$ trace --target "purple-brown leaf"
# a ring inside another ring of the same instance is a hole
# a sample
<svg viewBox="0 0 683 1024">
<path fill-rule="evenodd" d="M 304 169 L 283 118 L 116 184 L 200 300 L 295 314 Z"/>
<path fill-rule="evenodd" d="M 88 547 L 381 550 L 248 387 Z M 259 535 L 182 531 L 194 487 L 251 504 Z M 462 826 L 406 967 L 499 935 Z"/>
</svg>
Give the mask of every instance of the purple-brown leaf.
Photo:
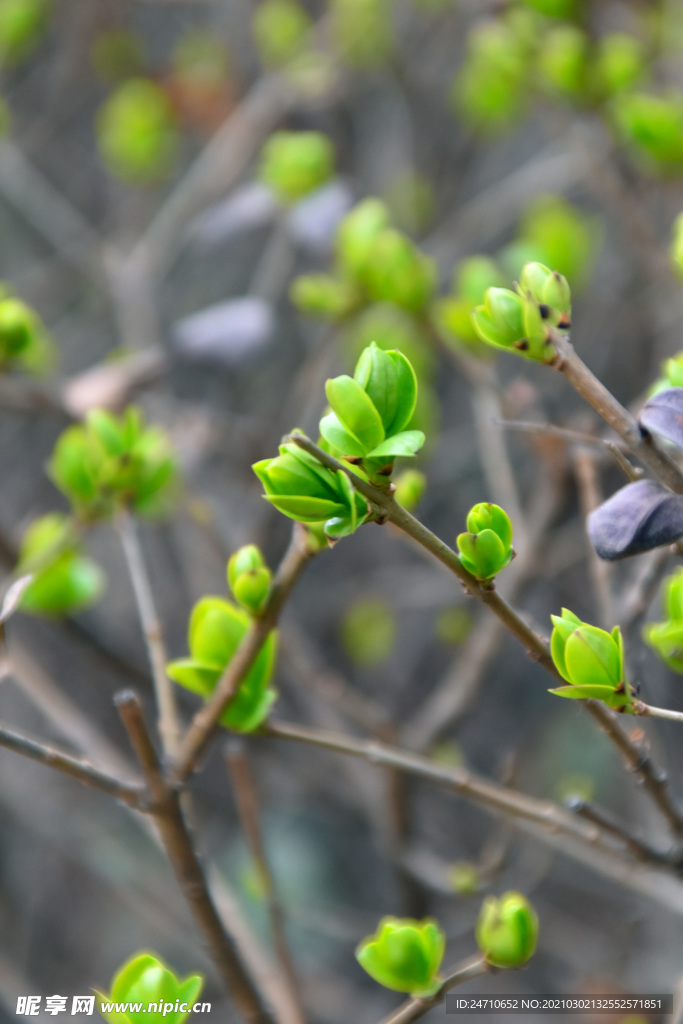
<svg viewBox="0 0 683 1024">
<path fill-rule="evenodd" d="M 598 555 L 605 560 L 615 560 L 645 552 L 657 547 L 672 543 L 683 536 L 683 497 L 672 493 L 653 481 L 643 480 L 626 485 L 589 515 L 587 522 L 588 534 Z"/>
<path fill-rule="evenodd" d="M 639 419 L 640 425 L 649 432 L 659 435 L 683 451 L 683 387 L 673 387 L 660 392 L 652 397 L 645 405 L 642 410 Z"/>
</svg>

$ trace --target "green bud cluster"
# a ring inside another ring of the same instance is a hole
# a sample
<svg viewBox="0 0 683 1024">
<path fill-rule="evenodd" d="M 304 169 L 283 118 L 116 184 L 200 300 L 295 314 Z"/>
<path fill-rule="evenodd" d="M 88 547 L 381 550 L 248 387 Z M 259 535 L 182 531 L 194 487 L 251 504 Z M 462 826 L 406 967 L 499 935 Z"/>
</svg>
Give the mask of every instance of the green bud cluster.
<svg viewBox="0 0 683 1024">
<path fill-rule="evenodd" d="M 484 302 L 485 293 L 489 287 L 503 287 L 506 279 L 493 259 L 482 255 L 469 257 L 461 261 L 454 270 L 451 294 L 434 304 L 433 311 L 434 320 L 439 333 L 447 343 L 461 342 L 475 349 L 487 350 L 482 344 L 472 321 L 472 313 L 476 307 Z"/>
<path fill-rule="evenodd" d="M 535 197 L 526 207 L 522 214 L 515 239 L 499 253 L 499 261 L 511 278 L 518 280 L 526 262 L 538 262 L 556 270 L 567 278 L 573 288 L 579 288 L 588 280 L 600 247 L 602 230 L 599 220 L 581 211 L 558 195 L 547 194 Z"/>
<path fill-rule="evenodd" d="M 333 176 L 335 167 L 335 154 L 333 145 L 327 136 L 318 131 L 278 131 L 271 135 L 262 150 L 259 165 L 259 176 L 273 191 L 279 200 L 285 204 L 294 203 L 319 188 Z"/>
<path fill-rule="evenodd" d="M 176 116 L 168 96 L 156 82 L 144 77 L 135 77 L 127 80 L 115 88 L 99 111 L 97 118 L 97 139 L 101 157 L 107 168 L 113 175 L 130 184 L 141 185 L 155 184 L 169 175 L 173 168 L 179 144 L 179 134 Z"/>
<path fill-rule="evenodd" d="M 191 1016 L 191 1011 L 175 1010 L 176 1004 L 192 1005 L 196 1003 L 203 987 L 204 980 L 201 975 L 193 975 L 181 980 L 154 954 L 141 951 L 124 964 L 113 979 L 109 996 L 94 989 L 97 1008 L 103 1018 L 111 1024 L 182 1024 Z M 111 1002 L 122 1004 L 139 1004 L 142 1009 L 103 1011 L 102 1005 Z M 160 1009 L 147 1010 L 150 1003 L 156 1004 Z M 166 1008 L 169 1003 L 172 1009 Z"/>
<path fill-rule="evenodd" d="M 21 542 L 16 576 L 32 575 L 31 582 L 23 592 L 20 601 L 21 610 L 34 615 L 57 617 L 73 614 L 98 600 L 105 586 L 104 574 L 97 564 L 82 554 L 80 541 L 75 524 L 71 518 L 61 513 L 51 513 L 38 518 L 28 527 Z"/>
<path fill-rule="evenodd" d="M 393 53 L 395 44 L 393 27 L 391 19 L 391 0 L 330 0 L 331 34 L 333 45 L 345 62 L 355 67 L 364 68 L 383 66 Z"/>
<path fill-rule="evenodd" d="M 177 468 L 168 437 L 162 429 L 147 426 L 140 410 L 131 405 L 120 417 L 103 410 L 93 410 L 88 414 L 84 423 L 67 428 L 59 437 L 48 465 L 48 472 L 53 482 L 69 499 L 77 516 L 85 522 L 110 518 L 124 507 L 139 515 L 154 516 L 165 513 L 171 506 L 177 480 Z"/>
<path fill-rule="evenodd" d="M 539 927 L 538 918 L 532 905 L 521 893 L 511 891 L 498 898 L 491 896 L 486 898 L 482 907 L 476 928 L 477 943 L 491 965 L 500 968 L 519 968 L 525 965 L 533 955 L 537 947 Z"/>
<path fill-rule="evenodd" d="M 37 313 L 21 300 L 10 294 L 4 287 L 0 285 L 0 372 L 6 372 L 15 369 L 34 374 L 41 374 L 50 369 L 54 359 L 54 345 Z"/>
<path fill-rule="evenodd" d="M 195 606 L 191 614 L 188 630 L 189 657 L 170 662 L 165 668 L 169 677 L 182 686 L 206 699 L 210 697 L 224 671 L 234 656 L 250 627 L 253 618 L 249 612 L 237 608 L 224 598 L 211 596 L 201 599 Z M 267 717 L 270 708 L 277 696 L 275 689 L 270 685 L 275 665 L 277 634 L 272 630 L 240 685 L 234 698 L 220 720 L 226 728 L 239 732 L 248 733 L 259 727 Z"/>
<path fill-rule="evenodd" d="M 282 513 L 292 519 L 315 526 L 324 522 L 324 535 L 332 541 L 353 533 L 368 515 L 368 504 L 357 494 L 346 474 L 332 471 L 323 466 L 313 457 L 293 443 L 281 445 L 278 457 L 258 461 L 252 468 L 263 485 L 265 492 L 264 497 Z"/>
<path fill-rule="evenodd" d="M 312 22 L 309 14 L 297 0 L 265 0 L 256 9 L 252 23 L 252 29 L 256 45 L 262 61 L 267 67 L 282 67 L 299 55 L 306 49 L 310 38 Z"/>
<path fill-rule="evenodd" d="M 303 275 L 295 279 L 290 290 L 290 299 L 297 309 L 310 316 L 333 321 L 342 319 L 349 315 L 362 301 L 362 296 L 356 284 L 352 281 L 336 277 L 330 274 L 319 273 L 310 275 Z"/>
<path fill-rule="evenodd" d="M 425 475 L 421 471 L 413 469 L 406 469 L 397 475 L 394 481 L 394 499 L 411 513 L 415 511 L 425 491 L 427 482 Z"/>
<path fill-rule="evenodd" d="M 484 134 L 494 134 L 515 124 L 524 113 L 528 103 L 530 87 L 529 78 L 529 60 L 534 47 L 519 19 L 503 18 L 484 22 L 475 26 L 468 36 L 466 57 L 451 87 L 450 100 L 454 113 L 476 130 Z"/>
<path fill-rule="evenodd" d="M 495 504 L 487 503 L 479 503 L 470 510 L 467 517 L 467 531 L 457 536 L 457 545 L 463 566 L 480 581 L 489 581 L 507 566 L 515 554 L 512 544 L 512 524 L 504 510 Z"/>
<path fill-rule="evenodd" d="M 630 709 L 633 698 L 632 688 L 625 678 L 623 638 L 619 626 L 614 627 L 611 633 L 581 621 L 575 614 L 563 608 L 561 616 L 551 616 L 554 627 L 551 639 L 551 654 L 553 662 L 559 673 L 570 684 L 549 691 L 557 695 L 575 699 L 594 699 L 601 700 L 610 707 L 625 711 Z"/>
<path fill-rule="evenodd" d="M 487 289 L 483 305 L 476 307 L 472 315 L 472 322 L 480 338 L 489 345 L 511 351 L 535 361 L 550 362 L 556 357 L 550 336 L 550 327 L 565 331 L 570 325 L 571 296 L 568 283 L 563 276 L 538 263 L 530 263 L 525 265 L 516 291 L 496 287 Z"/>
<path fill-rule="evenodd" d="M 259 548 L 253 544 L 244 546 L 232 555 L 228 563 L 227 572 L 228 584 L 235 599 L 245 610 L 254 615 L 258 615 L 263 609 L 267 601 L 270 591 L 272 575 L 264 560 L 263 556 Z"/>
<path fill-rule="evenodd" d="M 431 919 L 417 920 L 385 917 L 380 922 L 375 934 L 364 939 L 356 949 L 356 958 L 365 971 L 377 982 L 394 991 L 410 993 L 415 996 L 429 996 L 439 988 L 441 981 L 438 975 L 445 949 L 445 936 L 437 922 Z"/>
<path fill-rule="evenodd" d="M 623 142 L 651 168 L 676 171 L 683 166 L 683 93 L 671 92 L 665 95 L 658 95 L 642 92 L 626 92 L 617 97 L 613 106 L 615 127 Z"/>
<path fill-rule="evenodd" d="M 48 0 L 0 0 L 0 64 L 4 67 L 11 67 L 19 64 L 31 55 L 42 40 L 47 30 L 52 12 L 52 3 Z"/>
<path fill-rule="evenodd" d="M 669 668 L 683 674 L 683 569 L 664 579 L 662 587 L 662 600 L 664 621 L 657 623 L 649 623 L 644 628 L 642 636 Z"/>
<path fill-rule="evenodd" d="M 343 375 L 326 381 L 326 395 L 332 410 L 320 420 L 320 433 L 327 443 L 342 456 L 356 460 L 361 460 L 370 473 L 386 479 L 397 456 L 414 456 L 424 443 L 424 434 L 420 431 L 405 429 L 412 419 L 417 399 L 417 382 L 414 370 L 404 355 L 398 351 L 384 351 L 373 343 L 360 356 L 353 377 Z"/>
</svg>

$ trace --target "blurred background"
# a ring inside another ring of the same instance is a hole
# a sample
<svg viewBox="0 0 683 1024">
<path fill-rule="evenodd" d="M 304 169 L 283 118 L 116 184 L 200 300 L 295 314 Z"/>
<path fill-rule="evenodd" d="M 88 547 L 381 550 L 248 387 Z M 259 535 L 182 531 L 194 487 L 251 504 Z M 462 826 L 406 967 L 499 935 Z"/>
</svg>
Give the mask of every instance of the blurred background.
<svg viewBox="0 0 683 1024">
<path fill-rule="evenodd" d="M 185 486 L 173 516 L 140 526 L 170 656 L 185 656 L 189 610 L 203 594 L 226 595 L 225 563 L 237 546 L 257 542 L 273 567 L 286 547 L 291 525 L 263 500 L 251 463 L 275 454 L 281 436 L 297 426 L 316 436 L 327 377 L 352 370 L 360 349 L 371 341 L 409 354 L 420 381 L 419 423 L 428 440 L 415 465 L 427 478 L 417 515 L 451 545 L 475 501 L 497 501 L 512 517 L 518 555 L 499 585 L 542 633 L 563 605 L 597 625 L 624 625 L 631 671 L 651 704 L 681 707 L 680 680 L 641 643 L 641 624 L 659 617 L 658 581 L 674 566 L 667 551 L 607 568 L 596 564 L 585 535 L 584 514 L 626 481 L 592 413 L 552 369 L 483 350 L 468 318 L 489 284 L 512 285 L 526 259 L 536 259 L 568 275 L 574 298 L 572 342 L 591 368 L 625 405 L 636 405 L 659 379 L 679 384 L 683 294 L 674 221 L 683 207 L 683 5 L 677 0 L 97 0 L 0 0 L 0 277 L 42 323 L 34 359 L 3 361 L 0 382 L 0 559 L 9 582 L 27 529 L 38 516 L 68 508 L 44 470 L 60 431 L 97 405 L 119 411 L 132 399 L 171 436 Z M 379 1021 L 399 1000 L 363 974 L 352 952 L 383 914 L 436 916 L 448 934 L 448 965 L 474 953 L 473 927 L 484 893 L 518 889 L 532 900 L 542 921 L 539 951 L 527 969 L 474 984 L 477 993 L 672 992 L 683 970 L 683 886 L 672 877 L 610 874 L 609 865 L 519 829 L 435 788 L 321 751 L 259 737 L 235 740 L 248 755 L 260 796 L 262 822 L 309 1022 Z M 388 527 L 367 526 L 314 560 L 283 615 L 274 718 L 383 738 L 559 802 L 578 796 L 605 807 L 654 844 L 667 848 L 667 832 L 604 738 L 578 706 L 550 697 L 544 672 L 439 568 Z M 205 995 L 222 1021 L 238 1020 L 207 960 L 168 867 L 139 820 L 104 797 L 3 750 L 0 754 L 0 1014 L 10 1020 L 19 994 L 75 995 L 106 987 L 121 963 L 140 948 L 157 951 L 179 974 L 207 972 Z M 84 548 L 107 578 L 100 600 L 72 616 L 18 614 L 7 629 L 11 669 L 0 690 L 2 722 L 114 766 L 133 764 L 111 697 L 124 685 L 140 689 L 151 715 L 152 691 L 145 648 L 116 532 L 103 524 L 88 530 Z M 297 277 L 333 273 L 337 225 L 368 195 L 384 200 L 393 225 L 434 262 L 437 284 L 420 312 L 386 294 L 337 307 L 307 299 Z M 270 943 L 262 890 L 241 831 L 231 782 L 217 744 L 193 785 L 196 841 L 232 919 Z M 265 165 L 261 149 L 276 131 L 324 133 L 332 146 L 328 164 L 293 195 Z M 683 767 L 680 727 L 659 721 L 645 730 L 679 797 Z M 198 702 L 184 691 L 178 697 L 188 719 Z"/>
</svg>

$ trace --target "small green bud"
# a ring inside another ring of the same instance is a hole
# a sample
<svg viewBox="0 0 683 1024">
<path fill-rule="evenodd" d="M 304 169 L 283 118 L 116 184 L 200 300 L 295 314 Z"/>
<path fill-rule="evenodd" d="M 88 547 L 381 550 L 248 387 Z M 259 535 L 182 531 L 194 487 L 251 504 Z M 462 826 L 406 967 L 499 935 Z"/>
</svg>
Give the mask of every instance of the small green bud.
<svg viewBox="0 0 683 1024">
<path fill-rule="evenodd" d="M 356 951 L 356 957 L 362 967 L 372 978 L 391 990 L 425 996 L 433 994 L 441 983 L 437 973 L 443 958 L 445 947 L 445 936 L 438 924 L 432 919 L 416 920 L 385 917 L 380 922 L 376 933 L 362 941 Z"/>
<path fill-rule="evenodd" d="M 263 608 L 269 595 L 271 583 L 271 573 L 265 563 L 260 549 L 255 544 L 250 544 L 241 548 L 232 555 L 228 563 L 227 572 L 228 584 L 237 602 L 249 612 L 257 615 Z"/>
<path fill-rule="evenodd" d="M 571 291 L 566 277 L 538 262 L 525 263 L 520 279 L 520 291 L 534 300 L 539 306 L 542 319 L 552 325 L 564 330 L 569 328 L 571 319 Z"/>
<path fill-rule="evenodd" d="M 288 204 L 293 203 L 319 188 L 334 175 L 335 159 L 334 147 L 326 135 L 313 131 L 298 132 L 290 131 L 279 131 L 270 136 L 261 153 L 259 172 L 260 179 L 271 187 L 281 202 Z"/>
<path fill-rule="evenodd" d="M 501 260 L 511 276 L 516 279 L 522 271 L 522 265 L 529 261 L 536 261 L 566 276 L 575 288 L 588 279 L 600 246 L 601 228 L 599 221 L 577 209 L 562 197 L 554 195 L 541 195 L 532 200 L 522 214 L 517 240 L 501 254 Z"/>
<path fill-rule="evenodd" d="M 618 625 L 610 633 L 582 621 L 571 611 L 562 608 L 562 616 L 551 616 L 554 627 L 551 639 L 551 656 L 557 670 L 570 685 L 554 689 L 549 692 L 565 697 L 577 699 L 593 698 L 601 700 L 610 707 L 626 710 L 630 708 L 633 696 L 630 684 L 625 680 L 623 638 Z"/>
<path fill-rule="evenodd" d="M 210 697 L 223 672 L 234 656 L 252 623 L 251 615 L 222 598 L 206 596 L 196 604 L 191 614 L 188 631 L 189 657 L 171 662 L 165 668 L 171 679 L 206 699 Z M 272 630 L 220 720 L 223 725 L 232 730 L 246 733 L 251 732 L 264 722 L 277 693 L 270 684 L 274 670 L 277 640 L 277 633 Z"/>
<path fill-rule="evenodd" d="M 50 0 L 0 0 L 0 64 L 4 67 L 13 67 L 29 57 L 41 41 L 47 29 L 52 11 Z"/>
<path fill-rule="evenodd" d="M 563 25 L 552 29 L 543 37 L 538 60 L 538 70 L 542 84 L 549 92 L 572 98 L 579 97 L 586 87 L 588 68 L 588 39 L 584 32 L 572 25 Z"/>
<path fill-rule="evenodd" d="M 424 473 L 414 469 L 405 469 L 394 479 L 394 497 L 407 511 L 412 512 L 417 508 L 425 491 L 427 482 Z"/>
<path fill-rule="evenodd" d="M 483 302 L 486 290 L 490 287 L 499 287 L 504 285 L 504 278 L 496 263 L 487 256 L 472 256 L 460 261 L 455 268 L 453 276 L 453 292 L 467 300 L 474 306 Z"/>
<path fill-rule="evenodd" d="M 103 1011 L 102 1003 L 142 1004 L 144 1013 L 152 1002 L 160 1009 L 147 1011 L 142 1019 L 151 1024 L 184 1024 L 192 1012 L 174 1009 L 179 1004 L 192 1006 L 198 999 L 205 981 L 201 975 L 192 975 L 181 981 L 159 958 L 150 953 L 138 953 L 123 965 L 113 980 L 109 996 L 94 989 L 98 1010 L 110 1024 L 138 1024 L 138 1011 L 128 1010 Z M 166 1008 L 170 1004 L 170 1013 Z"/>
<path fill-rule="evenodd" d="M 341 636 L 344 649 L 350 659 L 358 665 L 373 666 L 385 660 L 392 652 L 396 637 L 396 618 L 390 605 L 380 599 L 367 597 L 357 600 L 345 613 L 341 626 Z"/>
<path fill-rule="evenodd" d="M 450 869 L 449 874 L 449 881 L 454 891 L 460 895 L 471 895 L 475 893 L 479 890 L 481 883 L 480 875 L 476 866 L 470 862 L 464 861 L 453 863 Z"/>
<path fill-rule="evenodd" d="M 98 77 L 106 83 L 114 83 L 138 74 L 142 71 L 145 61 L 144 47 L 140 36 L 130 30 L 113 28 L 98 33 L 93 42 L 90 52 L 90 58 L 93 69 Z"/>
<path fill-rule="evenodd" d="M 101 156 L 109 171 L 123 181 L 139 185 L 150 185 L 164 179 L 172 170 L 179 143 L 177 120 L 169 99 L 161 87 L 150 79 L 139 77 L 127 80 L 114 90 L 101 108 L 97 118 L 97 138 Z"/>
<path fill-rule="evenodd" d="M 360 277 L 367 263 L 372 245 L 377 235 L 390 225 L 389 210 L 384 202 L 375 198 L 369 198 L 360 202 L 342 220 L 337 231 L 336 246 L 337 257 L 343 269 L 353 277 Z"/>
<path fill-rule="evenodd" d="M 256 9 L 253 19 L 252 28 L 257 48 L 264 65 L 271 67 L 282 67 L 303 51 L 309 42 L 312 24 L 309 14 L 297 0 L 265 0 Z"/>
<path fill-rule="evenodd" d="M 519 892 L 508 892 L 498 899 L 492 896 L 485 898 L 476 927 L 476 937 L 479 947 L 491 965 L 500 968 L 518 968 L 524 966 L 534 954 L 538 939 L 538 918 L 530 902 Z"/>
<path fill-rule="evenodd" d="M 665 663 L 676 672 L 683 673 L 683 571 L 679 570 L 665 579 L 662 585 L 662 600 L 665 622 L 647 624 L 643 630 L 643 637 Z"/>
<path fill-rule="evenodd" d="M 600 39 L 593 67 L 593 71 L 598 89 L 605 96 L 611 96 L 618 92 L 632 87 L 643 77 L 645 66 L 645 55 L 642 43 L 634 36 L 624 33 L 610 33 Z"/>
<path fill-rule="evenodd" d="M 50 367 L 54 357 L 53 344 L 39 316 L 27 304 L 12 296 L 2 297 L 0 285 L 0 371 L 17 369 L 36 374 L 41 374 Z"/>
<path fill-rule="evenodd" d="M 469 532 L 460 534 L 456 539 L 462 565 L 479 580 L 486 581 L 491 579 L 506 567 L 514 556 L 512 545 L 512 525 L 509 518 L 502 508 L 490 503 L 479 503 L 472 508 L 467 517 L 467 527 Z"/>
<path fill-rule="evenodd" d="M 576 12 L 578 0 L 522 0 L 526 5 L 545 15 L 556 18 L 571 18 Z"/>
<path fill-rule="evenodd" d="M 311 524 L 325 523 L 325 536 L 334 539 L 350 534 L 363 522 L 368 513 L 367 503 L 356 492 L 346 474 L 332 472 L 293 443 L 280 446 L 280 455 L 275 458 L 262 460 L 251 467 L 264 487 L 266 499 L 285 515 L 300 522 Z"/>
<path fill-rule="evenodd" d="M 666 168 L 675 168 L 683 164 L 683 99 L 676 93 L 663 97 L 645 93 L 629 91 L 616 95 L 613 107 L 617 128 L 625 142 L 630 143 L 635 152 Z"/>
<path fill-rule="evenodd" d="M 507 289 L 497 288 L 490 288 L 486 291 L 484 304 L 475 308 L 472 314 L 472 322 L 480 338 L 494 347 L 502 348 L 534 361 L 551 362 L 555 357 L 555 352 L 548 340 L 547 332 L 537 303 L 526 294 L 521 295 Z"/>
<path fill-rule="evenodd" d="M 391 9 L 390 0 L 331 0 L 330 6 L 332 35 L 335 46 L 348 63 L 357 67 L 376 67 L 385 63 L 394 50 L 394 34 L 391 19 Z"/>
<path fill-rule="evenodd" d="M 31 574 L 31 581 L 21 595 L 20 610 L 31 614 L 52 617 L 59 617 L 73 614 L 99 600 L 105 585 L 105 576 L 97 564 L 81 554 L 78 535 L 72 519 L 60 513 L 51 513 L 37 519 L 28 528 L 21 543 L 16 574 L 20 576 Z"/>
<path fill-rule="evenodd" d="M 441 611 L 436 622 L 436 635 L 441 642 L 456 646 L 462 644 L 471 634 L 473 626 L 473 619 L 471 613 L 466 609 L 460 606 L 451 606 Z"/>
<path fill-rule="evenodd" d="M 356 308 L 360 299 L 358 290 L 352 282 L 325 274 L 302 275 L 295 279 L 290 290 L 290 297 L 293 304 L 302 312 L 309 315 L 331 320 L 337 320 L 346 316 Z"/>
<path fill-rule="evenodd" d="M 363 267 L 361 280 L 370 298 L 376 301 L 390 301 L 413 312 L 420 312 L 431 299 L 436 283 L 436 265 L 432 259 L 419 251 L 407 237 L 400 232 L 387 227 L 375 236 L 369 248 L 366 262 Z"/>
<path fill-rule="evenodd" d="M 679 274 L 683 277 L 683 212 L 675 220 L 672 231 L 672 238 L 670 252 L 672 262 Z"/>
</svg>

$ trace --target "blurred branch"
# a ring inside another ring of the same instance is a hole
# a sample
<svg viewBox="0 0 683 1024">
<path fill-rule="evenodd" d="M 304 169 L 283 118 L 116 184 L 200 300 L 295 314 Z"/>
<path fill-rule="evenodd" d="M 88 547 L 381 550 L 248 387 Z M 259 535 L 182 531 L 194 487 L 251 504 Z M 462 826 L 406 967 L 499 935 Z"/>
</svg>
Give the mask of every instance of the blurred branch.
<svg viewBox="0 0 683 1024">
<path fill-rule="evenodd" d="M 86 761 L 72 756 L 57 749 L 0 725 L 0 745 L 45 766 L 50 767 L 137 809 L 144 809 L 145 789 L 138 784 L 119 779 Z"/>
<path fill-rule="evenodd" d="M 250 1024 L 272 1024 L 272 1017 L 261 1001 L 261 997 L 243 966 L 233 940 L 224 929 L 209 892 L 205 878 L 182 813 L 178 792 L 167 783 L 147 729 L 139 697 L 131 691 L 123 691 L 116 696 L 116 705 L 147 782 L 148 793 L 152 803 L 150 810 L 180 887 L 206 943 L 208 952 L 240 1014 Z"/>
<path fill-rule="evenodd" d="M 558 680 L 562 680 L 552 661 L 546 640 L 534 632 L 493 588 L 480 583 L 465 569 L 456 553 L 395 501 L 392 494 L 380 490 L 359 477 L 304 436 L 295 433 L 287 438 L 288 442 L 296 444 L 330 469 L 346 473 L 355 488 L 390 521 L 420 544 L 453 572 L 463 585 L 466 591 L 489 607 L 512 634 L 522 643 L 530 658 L 540 664 Z M 656 767 L 643 743 L 633 740 L 618 723 L 615 714 L 601 702 L 593 700 L 581 701 L 607 736 L 616 744 L 630 768 L 639 778 L 677 836 L 683 836 L 683 817 L 673 801 L 668 789 L 666 773 Z"/>
<path fill-rule="evenodd" d="M 270 633 L 277 623 L 281 611 L 302 570 L 313 555 L 308 543 L 307 531 L 298 524 L 294 524 L 291 542 L 273 581 L 267 605 L 259 618 L 254 620 L 242 643 L 222 674 L 209 700 L 200 708 L 182 739 L 172 773 L 176 783 L 181 784 L 186 781 L 195 769 L 198 761 L 214 733 L 221 716 L 235 695 L 242 681 L 254 662 Z"/>
<path fill-rule="evenodd" d="M 258 795 L 244 742 L 237 737 L 227 742 L 224 752 L 225 759 L 234 790 L 241 824 L 265 894 L 272 936 L 279 965 L 296 1017 L 300 1024 L 305 1024 L 305 1014 L 300 995 L 300 987 L 286 937 L 284 915 L 266 852 L 260 821 Z"/>
<path fill-rule="evenodd" d="M 452 973 L 446 977 L 435 995 L 428 998 L 410 998 L 396 1011 L 384 1020 L 381 1024 L 412 1024 L 426 1014 L 434 1007 L 443 1002 L 448 992 L 452 989 L 473 979 L 489 973 L 493 970 L 484 957 L 479 956 L 463 963 Z"/>
<path fill-rule="evenodd" d="M 125 510 L 115 524 L 125 558 L 134 593 L 136 606 L 146 645 L 153 678 L 158 717 L 159 731 L 165 754 L 172 757 L 177 753 L 180 730 L 174 688 L 166 673 L 168 658 L 161 625 L 154 598 L 135 519 Z"/>
</svg>

